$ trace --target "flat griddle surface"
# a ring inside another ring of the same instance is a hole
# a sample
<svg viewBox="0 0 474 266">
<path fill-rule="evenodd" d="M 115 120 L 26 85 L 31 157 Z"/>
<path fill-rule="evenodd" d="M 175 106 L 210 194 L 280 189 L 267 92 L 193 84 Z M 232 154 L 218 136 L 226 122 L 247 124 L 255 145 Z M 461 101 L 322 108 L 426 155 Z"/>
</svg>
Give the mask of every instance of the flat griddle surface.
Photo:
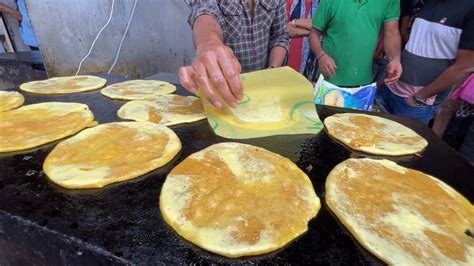
<svg viewBox="0 0 474 266">
<path fill-rule="evenodd" d="M 350 157 L 360 157 L 335 142 L 323 131 L 316 135 L 279 136 L 237 141 L 257 145 L 290 158 L 303 169 L 310 165 L 312 169 L 308 174 L 323 205 L 316 218 L 309 222 L 309 231 L 283 249 L 268 255 L 237 259 L 227 259 L 210 253 L 196 247 L 179 237 L 162 219 L 158 206 L 159 193 L 166 176 L 172 168 L 189 155 L 213 144 L 229 140 L 214 135 L 206 121 L 171 127 L 182 140 L 183 149 L 171 163 L 144 176 L 131 181 L 110 185 L 102 189 L 78 190 L 68 190 L 57 186 L 48 181 L 42 170 L 42 163 L 57 142 L 26 152 L 0 154 L 0 265 L 25 263 L 40 265 L 66 264 L 71 265 L 116 264 L 147 264 L 220 263 L 243 264 L 255 263 L 274 264 L 355 264 L 370 265 L 381 263 L 358 244 L 329 211 L 324 202 L 324 182 L 330 170 L 337 164 Z M 473 184 L 472 180 L 474 169 L 427 128 L 414 120 L 382 115 L 393 119 L 412 128 L 429 141 L 429 146 L 420 159 L 414 156 L 390 158 L 405 166 L 410 167 L 438 177 L 454 187 L 472 201 Z M 116 112 L 125 101 L 112 100 L 101 95 L 98 91 L 63 95 L 36 95 L 24 92 L 27 104 L 49 101 L 79 102 L 88 104 L 99 123 L 119 121 Z M 348 111 L 335 108 L 317 107 L 322 120 L 333 113 Z M 111 84 L 125 79 L 119 77 L 105 76 Z M 178 88 L 178 94 L 187 94 L 182 88 Z"/>
</svg>

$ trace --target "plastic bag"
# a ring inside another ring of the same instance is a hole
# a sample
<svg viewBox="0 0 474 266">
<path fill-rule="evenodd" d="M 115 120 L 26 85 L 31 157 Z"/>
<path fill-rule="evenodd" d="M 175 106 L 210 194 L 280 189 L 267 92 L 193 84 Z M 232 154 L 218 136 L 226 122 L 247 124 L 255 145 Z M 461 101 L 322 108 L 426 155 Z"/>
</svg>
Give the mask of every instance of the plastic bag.
<svg viewBox="0 0 474 266">
<path fill-rule="evenodd" d="M 373 103 L 377 88 L 375 83 L 360 87 L 344 88 L 339 87 L 335 85 L 324 80 L 324 78 L 321 74 L 314 88 L 314 100 L 315 104 L 334 106 L 338 107 L 361 110 L 368 111 L 371 107 Z"/>
</svg>

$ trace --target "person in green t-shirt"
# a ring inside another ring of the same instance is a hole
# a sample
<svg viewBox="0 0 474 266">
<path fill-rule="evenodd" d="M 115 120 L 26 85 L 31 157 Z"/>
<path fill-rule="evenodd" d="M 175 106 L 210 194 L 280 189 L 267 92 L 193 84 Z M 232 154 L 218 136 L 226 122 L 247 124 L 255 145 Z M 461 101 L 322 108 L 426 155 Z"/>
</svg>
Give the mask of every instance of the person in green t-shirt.
<svg viewBox="0 0 474 266">
<path fill-rule="evenodd" d="M 312 22 L 313 27 L 310 33 L 310 45 L 318 60 L 319 72 L 323 74 L 327 81 L 339 86 L 357 86 L 370 84 L 373 80 L 372 69 L 373 57 L 377 44 L 379 34 L 383 24 L 384 49 L 389 61 L 387 68 L 387 74 L 384 82 L 388 84 L 396 82 L 402 73 L 402 67 L 400 63 L 401 41 L 398 24 L 400 12 L 400 0 L 321 0 Z M 321 45 L 321 36 L 325 33 Z"/>
</svg>

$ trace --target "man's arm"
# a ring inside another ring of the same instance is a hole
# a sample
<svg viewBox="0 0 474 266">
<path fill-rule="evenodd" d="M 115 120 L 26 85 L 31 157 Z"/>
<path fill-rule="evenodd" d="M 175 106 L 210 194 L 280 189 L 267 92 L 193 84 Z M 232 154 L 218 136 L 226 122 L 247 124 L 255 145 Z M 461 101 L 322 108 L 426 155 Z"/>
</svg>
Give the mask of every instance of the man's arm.
<svg viewBox="0 0 474 266">
<path fill-rule="evenodd" d="M 400 62 L 401 44 L 401 39 L 399 29 L 398 20 L 395 20 L 384 23 L 384 49 L 389 61 L 387 68 L 387 74 L 384 83 L 389 84 L 396 82 L 400 77 L 402 73 L 402 67 Z"/>
<path fill-rule="evenodd" d="M 192 28 L 194 44 L 196 49 L 196 56 L 193 62 L 190 66 L 184 66 L 179 69 L 179 73 L 181 84 L 191 92 L 196 93 L 199 88 L 202 93 L 215 107 L 220 108 L 222 105 L 220 98 L 216 93 L 215 88 L 229 106 L 236 107 L 239 100 L 243 98 L 243 89 L 240 78 L 241 67 L 239 62 L 235 57 L 231 49 L 223 44 L 223 32 L 217 18 L 212 15 L 205 13 L 201 13 L 192 22 Z M 203 3 L 204 7 L 209 8 L 207 5 L 212 5 L 211 1 L 206 1 L 209 3 Z"/>
<path fill-rule="evenodd" d="M 313 17 L 312 22 L 312 27 L 309 36 L 309 40 L 311 49 L 316 56 L 318 67 L 320 72 L 326 77 L 331 77 L 335 75 L 337 66 L 332 58 L 323 50 L 321 42 L 321 37 L 323 32 L 326 32 L 329 26 L 332 15 L 332 5 L 333 1 L 325 1 L 321 0 L 319 5 Z"/>
<path fill-rule="evenodd" d="M 287 51 L 285 48 L 278 46 L 274 47 L 270 50 L 270 52 L 268 62 L 268 66 L 271 67 L 278 67 L 282 66 L 283 63 L 287 53 Z"/>
<path fill-rule="evenodd" d="M 296 18 L 295 23 L 297 27 L 305 29 L 309 31 L 312 29 L 312 19 L 308 18 L 304 18 L 306 19 L 297 19 Z"/>
<path fill-rule="evenodd" d="M 22 21 L 22 17 L 21 13 L 17 10 L 11 8 L 3 4 L 0 4 L 0 13 L 5 13 L 17 19 L 17 20 L 21 22 Z"/>
<path fill-rule="evenodd" d="M 269 44 L 270 51 L 268 61 L 268 67 L 278 67 L 282 66 L 286 56 L 289 46 L 289 40 L 286 15 L 286 1 L 277 7 L 275 16 L 270 29 Z"/>
<path fill-rule="evenodd" d="M 303 36 L 308 36 L 310 31 L 312 27 L 312 20 L 310 19 L 295 19 L 293 22 L 293 20 L 288 22 L 288 33 L 290 38 L 302 37 Z"/>
<path fill-rule="evenodd" d="M 405 16 L 401 18 L 400 23 L 400 31 L 403 44 L 404 45 L 408 42 L 410 34 L 409 30 L 410 18 L 409 16 Z"/>
<path fill-rule="evenodd" d="M 290 38 L 295 38 L 304 36 L 308 36 L 310 31 L 304 28 L 301 28 L 297 26 L 294 26 L 292 22 L 290 22 L 292 21 L 288 22 L 288 34 Z"/>
<path fill-rule="evenodd" d="M 309 35 L 309 41 L 311 49 L 316 56 L 319 70 L 325 77 L 330 77 L 334 76 L 337 67 L 334 61 L 323 49 L 321 43 L 321 37 L 322 33 L 318 30 L 313 27 Z"/>
<path fill-rule="evenodd" d="M 460 80 L 469 74 L 473 70 L 474 66 L 474 50 L 463 49 L 459 49 L 455 60 L 454 64 L 448 68 L 436 79 L 432 83 L 425 87 L 415 94 L 416 98 L 424 100 L 437 94 L 443 91 L 450 89 Z M 413 105 L 412 99 L 406 100 Z"/>
</svg>

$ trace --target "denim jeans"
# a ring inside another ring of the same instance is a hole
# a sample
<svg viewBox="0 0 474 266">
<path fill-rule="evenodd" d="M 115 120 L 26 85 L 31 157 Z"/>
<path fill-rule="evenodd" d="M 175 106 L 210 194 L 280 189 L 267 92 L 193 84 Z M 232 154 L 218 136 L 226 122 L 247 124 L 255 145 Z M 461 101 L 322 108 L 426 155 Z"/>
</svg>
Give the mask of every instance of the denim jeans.
<svg viewBox="0 0 474 266">
<path fill-rule="evenodd" d="M 431 119 L 435 116 L 436 112 L 439 108 L 441 106 L 441 102 L 436 102 L 432 105 L 417 107 L 419 106 L 411 106 L 406 103 L 404 98 L 397 95 L 393 94 L 387 86 L 383 85 L 378 91 L 376 95 L 376 99 L 378 102 L 388 113 L 400 116 L 412 117 L 420 121 L 424 124 L 428 124 Z"/>
</svg>

